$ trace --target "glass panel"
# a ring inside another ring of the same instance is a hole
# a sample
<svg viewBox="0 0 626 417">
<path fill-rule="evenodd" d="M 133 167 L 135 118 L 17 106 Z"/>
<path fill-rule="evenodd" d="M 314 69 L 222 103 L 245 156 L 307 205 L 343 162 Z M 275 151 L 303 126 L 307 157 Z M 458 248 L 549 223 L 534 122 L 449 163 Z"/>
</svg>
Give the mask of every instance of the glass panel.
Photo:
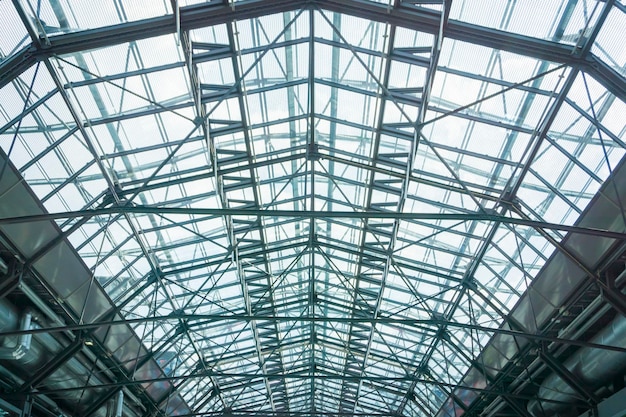
<svg viewBox="0 0 626 417">
<path fill-rule="evenodd" d="M 564 226 L 575 225 L 624 156 L 626 105 L 591 76 L 567 65 L 473 44 L 481 39 L 440 39 L 435 29 L 405 23 L 404 27 L 314 8 L 257 17 L 256 2 L 230 2 L 229 14 L 246 10 L 241 18 L 183 32 L 180 40 L 172 33 L 74 53 L 45 57 L 0 89 L 0 144 L 48 213 L 101 209 L 93 217 L 55 220 L 92 275 L 130 327 L 118 326 L 106 342 L 113 358 L 142 382 L 148 400 L 170 415 L 248 410 L 271 412 L 460 416 L 488 383 L 477 362 L 494 378 L 524 348 L 510 336 L 492 337 L 510 313 L 529 331 L 541 329 L 562 294 L 542 296 L 535 279 L 555 256 L 556 243 L 565 238 Z M 603 24 L 590 50 L 618 73 L 624 75 L 624 58 L 615 34 L 623 21 L 623 7 L 613 7 L 604 22 L 598 19 L 605 2 L 453 1 L 450 19 L 486 36 L 499 36 L 551 50 L 583 45 L 596 23 Z M 12 5 L 20 3 L 44 39 L 66 41 L 72 32 L 134 22 L 171 21 L 172 2 L 104 2 L 97 12 L 80 0 L 0 2 L 0 59 L 26 46 L 28 35 Z M 346 5 L 386 9 L 439 21 L 442 1 L 370 1 Z M 223 2 L 185 1 L 186 11 L 224 8 Z M 539 314 L 527 306 L 543 299 Z M 572 249 L 572 255 L 582 262 L 587 256 Z"/>
</svg>

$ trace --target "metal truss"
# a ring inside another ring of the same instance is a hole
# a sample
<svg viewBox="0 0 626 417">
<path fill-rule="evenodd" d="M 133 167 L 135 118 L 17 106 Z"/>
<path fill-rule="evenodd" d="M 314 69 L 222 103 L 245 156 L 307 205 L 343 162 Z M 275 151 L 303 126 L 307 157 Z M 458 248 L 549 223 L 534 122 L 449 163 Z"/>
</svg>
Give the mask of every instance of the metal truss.
<svg viewBox="0 0 626 417">
<path fill-rule="evenodd" d="M 515 225 L 529 226 L 533 228 L 560 231 L 592 236 L 604 237 L 612 239 L 622 239 L 626 238 L 626 233 L 581 226 L 573 226 L 534 220 L 527 218 L 509 217 L 501 214 L 491 213 L 466 213 L 454 214 L 439 213 L 435 214 L 423 213 L 399 213 L 379 211 L 358 212 L 346 211 L 303 211 L 281 210 L 269 210 L 250 208 L 179 208 L 134 205 L 130 206 L 115 206 L 70 212 L 51 213 L 4 218 L 0 219 L 0 224 L 15 224 L 46 220 L 71 219 L 87 219 L 99 216 L 124 213 L 177 215 L 186 214 L 207 216 L 211 218 L 219 218 L 223 216 L 243 216 L 281 218 L 300 217 L 306 219 L 374 219 L 383 220 L 387 219 L 420 220 L 480 221 L 497 222 Z"/>
<path fill-rule="evenodd" d="M 592 11 L 576 10 L 576 2 L 565 0 L 552 16 L 550 38 L 508 27 L 517 6 L 506 6 L 497 29 L 453 1 L 279 0 L 212 1 L 186 6 L 176 0 L 139 10 L 115 1 L 113 25 L 81 29 L 79 4 L 49 0 L 49 10 L 18 0 L 10 3 L 31 43 L 0 60 L 0 137 L 3 150 L 2 191 L 29 209 L 20 210 L 0 199 L 0 234 L 5 254 L 18 260 L 51 309 L 37 327 L 2 331 L 2 337 L 32 336 L 47 364 L 31 370 L 12 390 L 44 409 L 57 400 L 63 412 L 100 417 L 111 411 L 117 396 L 123 399 L 124 415 L 364 416 L 532 415 L 525 405 L 537 400 L 555 408 L 572 406 L 567 400 L 540 398 L 530 385 L 540 385 L 549 372 L 560 376 L 592 408 L 601 399 L 558 360 L 579 347 L 623 353 L 626 349 L 560 333 L 586 299 L 599 292 L 605 307 L 597 322 L 626 309 L 621 283 L 604 279 L 605 264 L 626 237 L 623 188 L 626 136 L 615 116 L 624 109 L 626 78 L 600 44 L 608 18 L 625 10 L 617 1 L 599 2 Z M 0 301 L 45 304 L 14 275 L 2 285 Z M 61 266 L 75 265 L 67 286 L 42 265 L 59 252 Z M 37 225 L 52 237 L 30 248 L 21 237 L 34 233 Z M 574 41 L 565 38 L 575 16 L 584 23 Z M 75 371 L 77 383 L 63 386 L 54 375 Z M 558 289 L 552 281 L 563 270 L 569 274 Z M 51 337 L 61 350 L 42 346 Z"/>
<path fill-rule="evenodd" d="M 440 12 L 406 6 L 387 9 L 386 5 L 356 0 L 346 1 L 318 0 L 314 2 L 306 1 L 277 1 L 247 0 L 238 3 L 237 7 L 233 8 L 229 5 L 217 2 L 181 9 L 179 27 L 182 32 L 221 23 L 248 19 L 271 14 L 297 10 L 308 7 L 312 4 L 323 9 L 356 16 L 369 20 L 387 22 L 400 27 L 419 27 L 423 31 L 434 34 L 438 32 L 441 19 Z M 622 98 L 626 95 L 626 86 L 622 77 L 600 60 L 588 53 L 581 57 L 571 49 L 551 42 L 470 25 L 460 22 L 448 21 L 446 27 L 446 36 L 451 38 L 547 60 L 581 66 L 600 81 L 615 95 Z M 60 55 L 173 33 L 177 26 L 173 15 L 113 27 L 56 36 L 40 49 L 27 48 L 0 63 L 0 87 L 5 85 L 38 60 L 51 55 Z"/>
</svg>

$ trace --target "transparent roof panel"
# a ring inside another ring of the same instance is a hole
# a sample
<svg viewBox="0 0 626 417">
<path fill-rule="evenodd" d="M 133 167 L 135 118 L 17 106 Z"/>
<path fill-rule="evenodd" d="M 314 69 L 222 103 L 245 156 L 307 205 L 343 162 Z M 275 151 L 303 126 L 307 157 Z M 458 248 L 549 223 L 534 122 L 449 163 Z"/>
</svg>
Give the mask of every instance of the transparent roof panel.
<svg viewBox="0 0 626 417">
<path fill-rule="evenodd" d="M 548 40 L 570 44 L 577 44 L 583 41 L 597 20 L 602 9 L 603 1 L 576 1 L 564 0 L 551 2 L 547 4 L 538 0 L 526 0 L 509 3 L 490 0 L 476 2 L 465 0 L 452 2 L 450 18 L 490 28 Z M 541 9 L 541 13 L 536 12 Z"/>
<path fill-rule="evenodd" d="M 101 2 L 96 9 L 86 2 L 70 0 L 21 0 L 21 6 L 26 14 L 31 18 L 33 27 L 43 37 L 53 36 L 59 34 L 97 28 L 122 23 L 163 16 L 172 13 L 171 3 L 164 1 L 158 1 L 147 3 L 135 0 L 120 2 L 112 0 Z"/>
<path fill-rule="evenodd" d="M 618 72 L 623 76 L 626 75 L 626 51 L 622 44 L 610 34 L 616 30 L 618 30 L 626 24 L 626 9 L 623 5 L 622 7 L 614 7 L 609 13 L 604 24 L 600 30 L 592 48 L 593 53 Z"/>
<path fill-rule="evenodd" d="M 453 1 L 449 21 L 490 37 L 496 28 L 511 40 L 531 42 L 528 53 L 475 38 L 453 39 L 433 27 L 374 20 L 313 5 L 279 13 L 252 12 L 212 25 L 181 26 L 180 36 L 171 28 L 143 36 L 43 57 L 0 89 L 0 145 L 49 213 L 97 210 L 85 219 L 59 216 L 55 221 L 132 330 L 146 357 L 144 375 L 163 375 L 146 394 L 171 415 L 241 410 L 443 416 L 462 409 L 476 399 L 457 385 L 487 386 L 475 365 L 508 314 L 513 313 L 571 225 L 575 224 L 625 154 L 624 100 L 600 80 L 555 56 L 554 62 L 538 59 L 538 47 L 561 52 L 561 44 L 584 46 L 623 78 L 623 53 L 616 36 L 624 15 L 621 7 L 604 13 L 605 2 L 552 2 L 537 16 L 538 2 Z M 0 60 L 32 42 L 13 3 L 53 47 L 87 30 L 175 20 L 171 2 L 108 2 L 97 13 L 81 1 L 0 2 L 0 27 L 12 21 L 11 37 L 0 37 Z M 443 2 L 364 2 L 364 7 L 385 7 L 443 23 Z M 214 10 L 235 16 L 240 8 L 253 7 L 244 2 L 180 2 L 181 14 Z M 115 354 L 132 370 L 125 344 Z M 485 367 L 497 373 L 499 364 L 485 363 Z M 360 2 L 346 2 L 346 10 L 353 10 Z M 536 316 L 528 329 L 542 325 Z"/>
<path fill-rule="evenodd" d="M 0 2 L 0 18 L 2 22 L 2 27 L 0 30 L 1 37 L 0 44 L 0 63 L 30 43 L 30 38 L 27 30 L 21 22 L 19 15 L 13 3 L 14 2 Z"/>
</svg>

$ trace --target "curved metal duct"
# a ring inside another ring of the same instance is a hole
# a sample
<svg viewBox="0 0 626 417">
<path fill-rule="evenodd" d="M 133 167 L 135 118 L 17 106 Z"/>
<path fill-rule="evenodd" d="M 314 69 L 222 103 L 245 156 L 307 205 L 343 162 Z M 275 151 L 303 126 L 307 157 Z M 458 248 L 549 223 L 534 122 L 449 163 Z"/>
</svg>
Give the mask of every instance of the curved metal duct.
<svg viewBox="0 0 626 417">
<path fill-rule="evenodd" d="M 25 356 L 30 349 L 31 346 L 32 334 L 23 334 L 16 337 L 16 341 L 15 346 L 11 347 L 8 346 L 0 347 L 0 359 L 7 360 L 18 360 Z M 32 312 L 25 310 L 20 321 L 19 330 L 26 331 L 31 329 Z M 12 320 L 15 321 L 16 313 L 11 312 L 15 314 L 9 314 L 5 319 L 5 324 Z"/>
<path fill-rule="evenodd" d="M 61 350 L 63 346 L 48 334 L 39 334 L 35 336 L 28 334 L 27 340 L 21 338 L 24 336 L 18 337 L 19 348 L 20 352 L 16 355 L 0 356 L 0 360 L 15 360 L 27 374 L 31 375 L 50 358 L 48 357 L 54 354 Z M 35 329 L 39 327 L 36 322 L 32 320 L 32 313 L 24 314 L 20 320 L 18 310 L 5 299 L 0 299 L 0 332 L 5 331 L 12 331 L 18 329 L 26 330 L 26 324 L 28 324 L 28 329 Z M 15 350 L 16 348 L 3 347 L 2 350 Z M 8 340 L 13 339 L 9 337 L 3 339 Z"/>
<path fill-rule="evenodd" d="M 124 394 L 123 390 L 121 390 L 117 392 L 116 402 L 115 417 L 122 417 L 124 401 Z"/>
<path fill-rule="evenodd" d="M 563 365 L 567 369 L 584 384 L 592 390 L 599 388 L 603 383 L 623 372 L 626 367 L 626 352 L 622 352 L 585 347 L 580 349 L 573 355 L 565 361 Z M 544 381 L 538 391 L 538 397 L 542 399 L 573 403 L 579 401 L 579 397 L 572 387 L 552 372 Z M 590 342 L 598 344 L 620 347 L 626 346 L 626 317 L 618 315 L 613 321 L 592 338 Z M 541 416 L 545 414 L 553 414 L 566 407 L 560 404 L 552 402 L 542 402 L 538 400 L 533 400 L 528 403 L 527 409 L 533 416 Z"/>
<path fill-rule="evenodd" d="M 6 370 L 1 370 L 0 372 L 13 371 L 20 370 L 20 375 L 16 376 L 20 384 L 34 375 L 52 358 L 65 348 L 64 344 L 48 333 L 40 333 L 33 335 L 28 335 L 28 349 L 23 345 L 0 348 L 0 352 L 6 349 L 8 357 L 0 356 L 0 360 L 6 361 Z M 72 357 L 64 365 L 60 367 L 51 375 L 52 379 L 44 381 L 42 385 L 54 389 L 74 388 L 77 381 L 84 379 L 84 375 L 89 375 L 90 371 L 78 358 Z M 22 316 L 20 325 L 20 316 L 17 308 L 5 299 L 0 299 L 0 333 L 4 331 L 13 331 L 17 329 L 26 329 L 25 325 L 28 324 L 28 328 L 33 329 L 39 328 L 38 324 L 32 320 L 32 313 L 28 313 L 28 320 L 26 315 Z M 93 390 L 82 393 L 78 392 L 68 392 L 64 399 L 71 402 L 76 400 L 75 396 L 79 395 L 82 402 L 90 403 L 96 400 L 96 394 Z M 99 385 L 103 383 L 97 376 L 93 375 L 89 378 L 90 384 Z M 18 339 L 19 343 L 22 336 L 13 338 L 7 337 L 2 340 Z"/>
</svg>

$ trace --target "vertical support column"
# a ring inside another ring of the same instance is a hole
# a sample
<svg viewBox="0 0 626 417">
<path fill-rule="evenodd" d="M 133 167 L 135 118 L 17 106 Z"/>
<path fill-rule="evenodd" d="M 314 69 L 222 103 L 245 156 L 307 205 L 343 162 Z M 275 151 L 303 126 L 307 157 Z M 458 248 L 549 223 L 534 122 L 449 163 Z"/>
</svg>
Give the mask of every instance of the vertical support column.
<svg viewBox="0 0 626 417">
<path fill-rule="evenodd" d="M 20 285 L 22 278 L 23 271 L 16 261 L 13 262 L 13 266 L 7 265 L 0 257 L 0 299 L 4 298 Z"/>
<path fill-rule="evenodd" d="M 20 413 L 20 417 L 30 417 L 32 411 L 33 399 L 31 395 L 27 395 L 24 399 L 22 406 L 21 412 Z"/>
<path fill-rule="evenodd" d="M 122 389 L 117 393 L 116 400 L 115 417 L 122 417 L 123 408 L 124 400 L 124 393 Z"/>
<path fill-rule="evenodd" d="M 307 163 L 310 164 L 310 187 L 311 193 L 309 210 L 315 211 L 315 161 L 319 160 L 319 153 L 315 135 L 315 17 L 313 8 L 308 10 L 309 26 L 308 99 L 309 125 L 307 148 Z M 311 218 L 309 224 L 309 250 L 308 303 L 309 316 L 315 317 L 315 304 L 316 300 L 315 287 L 315 248 L 317 244 L 316 237 L 316 220 Z M 316 341 L 317 340 L 314 320 L 309 323 L 310 356 L 309 361 L 309 372 L 311 373 L 310 384 L 310 413 L 316 413 L 315 396 L 315 381 L 316 363 L 315 359 Z"/>
</svg>

